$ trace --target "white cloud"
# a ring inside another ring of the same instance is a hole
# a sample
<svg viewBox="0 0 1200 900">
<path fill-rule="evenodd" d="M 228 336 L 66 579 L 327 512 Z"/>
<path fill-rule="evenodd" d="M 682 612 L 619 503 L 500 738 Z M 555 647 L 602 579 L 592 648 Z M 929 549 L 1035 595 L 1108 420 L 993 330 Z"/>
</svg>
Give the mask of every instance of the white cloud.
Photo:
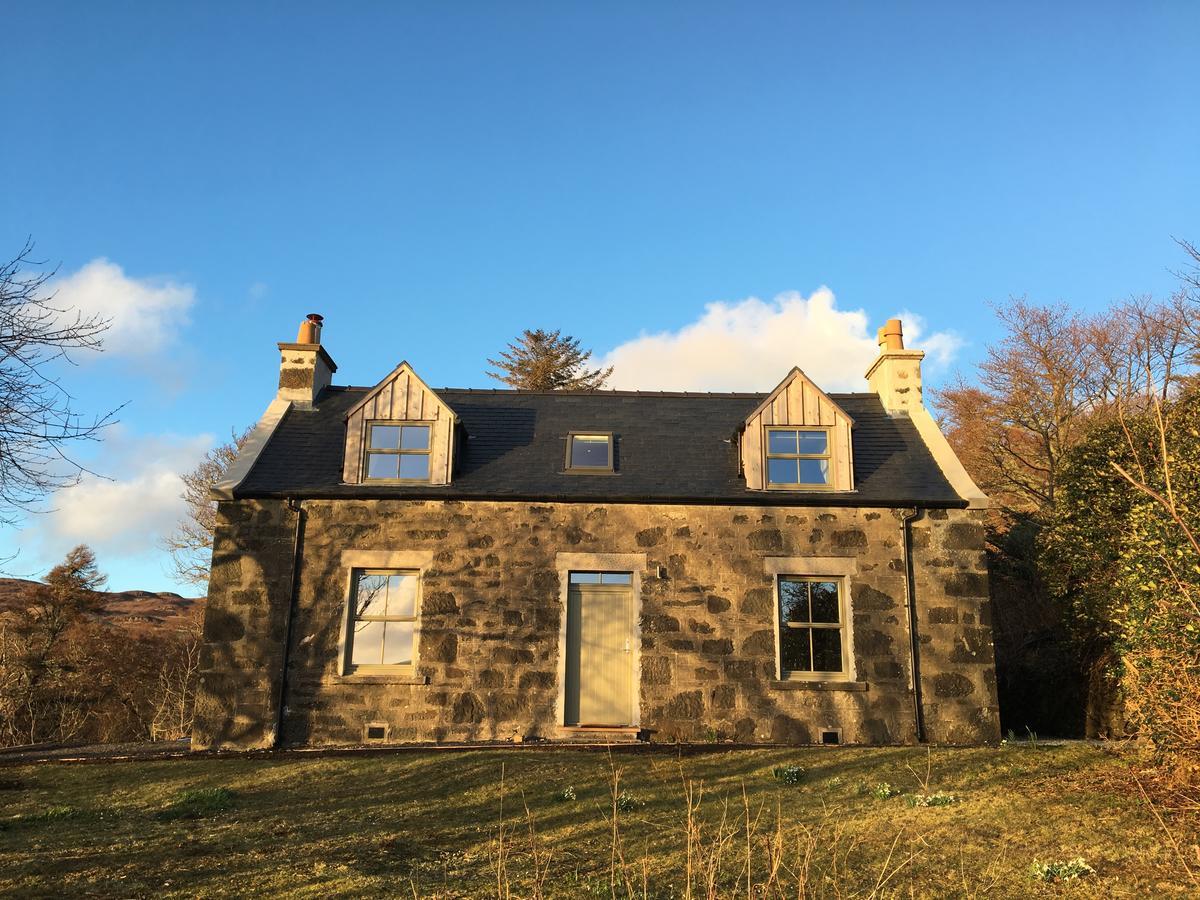
<svg viewBox="0 0 1200 900">
<path fill-rule="evenodd" d="M 180 474 L 193 468 L 214 442 L 211 435 L 133 435 L 118 424 L 108 431 L 100 458 L 88 465 L 106 477 L 85 474 L 79 483 L 55 493 L 46 512 L 30 516 L 22 530 L 19 543 L 31 555 L 22 557 L 22 566 L 37 565 L 44 569 L 58 561 L 72 546 L 85 542 L 96 551 L 102 569 L 129 559 L 163 555 L 158 543 L 186 513 Z"/>
<path fill-rule="evenodd" d="M 798 366 L 822 388 L 832 391 L 866 391 L 864 374 L 879 350 L 864 310 L 838 310 L 833 292 L 823 286 L 807 298 L 795 291 L 782 293 L 769 302 L 753 297 L 736 302 L 708 303 L 699 319 L 675 331 L 641 336 L 618 346 L 595 362 L 615 369 L 607 387 L 622 389 L 716 391 L 766 391 L 772 389 L 793 366 Z M 905 313 L 906 346 L 927 350 L 932 364 L 947 364 L 962 343 L 955 335 L 941 332 L 922 337 L 923 323 L 913 313 Z"/>
<path fill-rule="evenodd" d="M 897 313 L 895 317 L 903 320 L 906 346 L 925 351 L 926 355 L 925 367 L 940 368 L 948 367 L 966 343 L 955 332 L 936 332 L 926 336 L 925 331 L 927 326 L 924 317 L 907 309 Z"/>
<path fill-rule="evenodd" d="M 104 348 L 109 353 L 142 357 L 162 350 L 172 342 L 180 328 L 189 324 L 188 312 L 195 299 L 194 286 L 160 278 L 132 278 L 126 275 L 120 266 L 104 258 L 97 258 L 88 263 L 75 273 L 54 279 L 47 288 L 55 293 L 54 305 L 61 308 L 76 308 L 85 316 L 98 315 L 111 321 L 111 326 L 104 336 Z"/>
</svg>

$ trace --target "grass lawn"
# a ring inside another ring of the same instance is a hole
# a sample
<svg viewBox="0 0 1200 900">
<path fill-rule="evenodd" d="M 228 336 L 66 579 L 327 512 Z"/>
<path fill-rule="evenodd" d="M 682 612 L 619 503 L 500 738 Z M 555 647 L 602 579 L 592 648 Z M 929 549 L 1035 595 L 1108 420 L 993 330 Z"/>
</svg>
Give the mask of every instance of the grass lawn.
<svg viewBox="0 0 1200 900">
<path fill-rule="evenodd" d="M 668 753 L 613 754 L 612 763 L 619 771 L 615 862 L 611 761 L 604 752 L 470 751 L 278 760 L 244 758 L 36 765 L 0 769 L 0 896 L 327 896 L 511 897 L 684 897 L 690 847 L 693 896 L 746 896 L 746 855 L 755 897 L 1195 896 L 1197 891 L 1133 779 L 1130 763 L 1112 752 L 1084 745 L 1030 747 L 1017 744 L 994 749 L 842 748 L 713 752 L 681 757 Z M 1196 814 L 1163 812 L 1191 868 L 1200 870 Z M 1030 874 L 1031 864 L 1065 862 L 1080 856 L 1095 872 L 1073 881 L 1038 880 Z M 500 835 L 502 768 L 505 825 Z"/>
</svg>

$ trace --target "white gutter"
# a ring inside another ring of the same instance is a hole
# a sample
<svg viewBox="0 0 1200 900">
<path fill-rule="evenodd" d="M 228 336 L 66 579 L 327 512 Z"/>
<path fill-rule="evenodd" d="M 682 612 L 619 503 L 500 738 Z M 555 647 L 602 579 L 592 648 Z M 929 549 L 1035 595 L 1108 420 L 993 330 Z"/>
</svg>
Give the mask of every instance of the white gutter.
<svg viewBox="0 0 1200 900">
<path fill-rule="evenodd" d="M 946 478 L 959 496 L 968 501 L 968 509 L 986 509 L 990 507 L 990 500 L 975 483 L 953 450 L 936 422 L 924 406 L 919 404 L 908 408 L 909 417 Z"/>
<path fill-rule="evenodd" d="M 292 405 L 291 401 L 275 398 L 269 405 L 240 449 L 238 455 L 228 468 L 223 478 L 211 486 L 209 494 L 210 498 L 216 500 L 232 500 L 235 491 L 248 476 L 257 460 L 287 411 Z"/>
</svg>

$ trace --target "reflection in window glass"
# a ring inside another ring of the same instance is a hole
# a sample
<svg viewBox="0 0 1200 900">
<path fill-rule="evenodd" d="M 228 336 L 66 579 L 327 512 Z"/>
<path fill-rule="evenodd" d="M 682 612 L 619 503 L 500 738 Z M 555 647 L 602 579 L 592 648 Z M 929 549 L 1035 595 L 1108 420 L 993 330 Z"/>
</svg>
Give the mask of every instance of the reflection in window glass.
<svg viewBox="0 0 1200 900">
<path fill-rule="evenodd" d="M 799 446 L 798 453 L 802 455 L 824 455 L 828 453 L 828 434 L 825 430 L 813 431 L 797 431 Z"/>
<path fill-rule="evenodd" d="M 401 427 L 386 425 L 373 425 L 370 429 L 369 445 L 372 449 L 399 449 Z"/>
<path fill-rule="evenodd" d="M 630 585 L 632 581 L 632 574 L 627 572 L 623 573 L 617 572 L 570 572 L 569 579 L 570 584 L 595 584 L 618 585 Z"/>
<path fill-rule="evenodd" d="M 766 472 L 768 485 L 791 487 L 817 487 L 830 485 L 830 457 L 829 432 L 825 429 L 798 429 L 769 427 L 766 434 Z"/>
<path fill-rule="evenodd" d="M 788 454 L 795 455 L 798 451 L 797 432 L 793 430 L 772 429 L 768 433 L 768 454 Z"/>
<path fill-rule="evenodd" d="M 768 458 L 768 478 L 770 484 L 795 484 L 799 482 L 799 459 L 786 459 Z"/>
<path fill-rule="evenodd" d="M 786 678 L 790 673 L 811 674 L 845 674 L 846 668 L 843 657 L 844 629 L 840 582 L 813 578 L 781 577 L 779 581 L 779 637 L 781 674 Z"/>
<path fill-rule="evenodd" d="M 419 425 L 415 426 L 403 426 L 401 430 L 401 437 L 400 448 L 406 450 L 428 450 L 430 446 L 430 427 L 426 425 Z"/>
<path fill-rule="evenodd" d="M 607 435 L 571 435 L 570 440 L 569 467 L 573 469 L 611 469 L 611 438 Z"/>
<path fill-rule="evenodd" d="M 429 480 L 429 454 L 403 454 L 399 457 L 399 475 L 400 479 Z"/>
<path fill-rule="evenodd" d="M 395 454 L 385 454 L 369 453 L 367 475 L 368 479 L 394 479 L 398 477 L 399 469 L 399 456 Z"/>
<path fill-rule="evenodd" d="M 368 428 L 365 474 L 366 480 L 397 480 L 428 481 L 430 477 L 430 453 L 431 427 L 425 424 L 412 425 L 404 424 L 370 424 Z"/>
<path fill-rule="evenodd" d="M 349 636 L 349 666 L 353 668 L 379 666 L 411 665 L 414 660 L 414 641 L 417 606 L 418 575 L 414 572 L 388 572 L 355 570 Z"/>
</svg>

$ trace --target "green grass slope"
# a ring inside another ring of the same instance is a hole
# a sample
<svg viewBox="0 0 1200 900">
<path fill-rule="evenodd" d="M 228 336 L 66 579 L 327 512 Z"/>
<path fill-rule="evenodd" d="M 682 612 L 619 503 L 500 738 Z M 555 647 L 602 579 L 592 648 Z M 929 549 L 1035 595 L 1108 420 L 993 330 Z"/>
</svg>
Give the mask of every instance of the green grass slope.
<svg viewBox="0 0 1200 900">
<path fill-rule="evenodd" d="M 240 758 L 9 767 L 0 770 L 0 895 L 10 896 L 569 897 L 881 897 L 1196 896 L 1181 856 L 1197 869 L 1196 814 L 1162 811 L 1177 849 L 1140 793 L 1129 764 L 1116 754 L 1090 746 L 1035 747 L 1011 745 L 993 749 L 844 748 L 716 752 L 694 755 L 516 751 L 425 752 L 375 756 L 272 760 Z"/>
</svg>

